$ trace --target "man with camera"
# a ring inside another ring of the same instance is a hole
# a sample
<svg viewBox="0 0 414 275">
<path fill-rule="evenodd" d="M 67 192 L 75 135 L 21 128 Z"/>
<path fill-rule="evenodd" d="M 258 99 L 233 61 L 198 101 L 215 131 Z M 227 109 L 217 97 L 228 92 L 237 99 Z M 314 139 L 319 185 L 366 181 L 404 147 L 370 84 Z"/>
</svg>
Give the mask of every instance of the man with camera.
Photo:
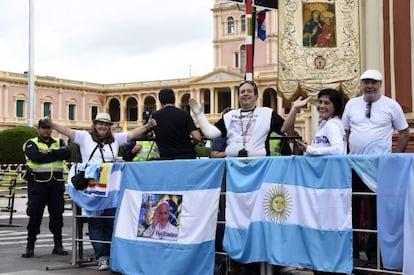
<svg viewBox="0 0 414 275">
<path fill-rule="evenodd" d="M 238 92 L 240 108 L 228 112 L 218 121 L 213 125 L 208 122 L 202 111 L 199 103 L 193 98 L 189 98 L 189 104 L 193 112 L 197 118 L 204 136 L 208 138 L 213 138 L 221 136 L 227 138 L 226 157 L 257 157 L 270 155 L 269 144 L 269 136 L 272 131 L 281 134 L 286 133 L 294 125 L 287 125 L 283 119 L 273 109 L 266 107 L 256 107 L 256 102 L 258 98 L 258 90 L 256 84 L 252 81 L 242 81 L 238 88 Z"/>
<path fill-rule="evenodd" d="M 29 217 L 29 221 L 27 227 L 28 234 L 26 250 L 21 257 L 29 258 L 34 256 L 34 248 L 37 236 L 40 232 L 40 227 L 45 207 L 47 204 L 50 217 L 49 228 L 53 235 L 54 239 L 54 247 L 51 254 L 62 255 L 68 255 L 62 244 L 62 235 L 64 204 L 64 194 L 65 188 L 63 175 L 64 169 L 64 161 L 70 158 L 71 151 L 62 139 L 51 137 L 52 129 L 47 122 L 40 120 L 37 128 L 38 136 L 28 140 L 24 143 L 23 148 L 26 160 L 27 170 L 25 178 L 28 182 L 28 201 L 26 213 Z"/>
</svg>

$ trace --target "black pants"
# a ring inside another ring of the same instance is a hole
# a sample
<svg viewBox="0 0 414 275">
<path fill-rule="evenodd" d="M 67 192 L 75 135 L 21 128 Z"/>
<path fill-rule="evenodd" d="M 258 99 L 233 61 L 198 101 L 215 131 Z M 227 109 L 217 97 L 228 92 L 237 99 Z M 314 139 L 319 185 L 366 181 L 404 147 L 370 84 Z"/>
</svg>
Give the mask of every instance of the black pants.
<svg viewBox="0 0 414 275">
<path fill-rule="evenodd" d="M 29 221 L 27 226 L 28 234 L 28 243 L 36 241 L 36 236 L 40 233 L 40 229 L 45 207 L 47 205 L 50 218 L 49 221 L 49 229 L 54 236 L 61 236 L 62 234 L 63 221 L 64 203 L 64 199 L 63 195 L 65 190 L 64 182 L 53 179 L 48 182 L 37 182 L 32 179 L 28 180 L 28 203 L 26 212 L 29 217 Z"/>
</svg>

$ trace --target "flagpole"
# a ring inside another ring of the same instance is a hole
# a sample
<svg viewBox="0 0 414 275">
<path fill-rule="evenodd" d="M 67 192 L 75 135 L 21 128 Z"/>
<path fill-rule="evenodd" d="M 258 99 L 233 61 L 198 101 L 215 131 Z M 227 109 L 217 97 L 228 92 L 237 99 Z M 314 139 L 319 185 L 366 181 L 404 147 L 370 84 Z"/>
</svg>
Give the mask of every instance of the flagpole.
<svg viewBox="0 0 414 275">
<path fill-rule="evenodd" d="M 253 42 L 254 36 L 253 38 L 254 30 L 253 24 L 252 5 L 252 0 L 246 0 L 245 6 L 246 12 L 246 18 L 247 32 L 245 44 L 246 50 L 246 65 L 245 76 L 245 80 L 253 81 Z"/>
<path fill-rule="evenodd" d="M 34 8 L 34 0 L 29 0 L 29 59 L 28 82 L 28 104 L 29 102 L 28 111 L 28 126 L 33 127 L 34 113 L 34 16 L 33 12 Z"/>
</svg>

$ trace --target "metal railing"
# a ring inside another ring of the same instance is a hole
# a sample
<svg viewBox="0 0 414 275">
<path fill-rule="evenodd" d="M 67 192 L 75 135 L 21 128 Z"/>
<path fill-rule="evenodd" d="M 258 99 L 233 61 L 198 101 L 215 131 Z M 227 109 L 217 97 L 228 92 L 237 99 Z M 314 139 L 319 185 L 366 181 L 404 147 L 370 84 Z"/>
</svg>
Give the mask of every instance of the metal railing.
<svg viewBox="0 0 414 275">
<path fill-rule="evenodd" d="M 83 224 L 87 222 L 86 216 L 82 215 L 82 210 L 74 202 L 73 207 L 73 227 L 72 250 L 72 265 L 88 265 L 94 262 L 90 259 L 84 259 L 83 242 L 97 242 L 110 243 L 110 242 L 91 240 L 87 240 L 83 238 Z M 374 263 L 370 264 L 364 256 L 362 251 L 360 259 L 354 259 L 354 271 L 365 271 L 370 274 L 374 273 L 389 274 L 403 274 L 401 271 L 389 270 L 382 268 L 380 260 Z M 219 215 L 217 225 L 218 232 L 220 227 L 225 224 L 225 201 L 226 197 L 225 186 L 225 176 L 223 176 L 222 189 L 220 196 Z M 353 226 L 353 230 L 354 236 L 359 233 L 364 234 L 376 234 L 376 251 L 377 259 L 381 259 L 379 247 L 378 232 L 376 228 L 366 228 L 365 226 L 359 227 Z M 260 275 L 267 275 L 278 274 L 275 266 L 267 263 L 261 263 L 260 270 Z M 223 250 L 216 250 L 216 255 L 218 256 L 225 257 L 226 263 L 227 275 L 231 270 L 231 261 Z M 376 193 L 370 192 L 353 192 L 351 197 L 376 197 Z M 312 271 L 304 269 L 301 273 L 300 269 L 294 274 L 313 274 Z M 107 216 L 103 218 L 115 218 Z M 219 238 L 223 236 L 215 235 Z"/>
</svg>

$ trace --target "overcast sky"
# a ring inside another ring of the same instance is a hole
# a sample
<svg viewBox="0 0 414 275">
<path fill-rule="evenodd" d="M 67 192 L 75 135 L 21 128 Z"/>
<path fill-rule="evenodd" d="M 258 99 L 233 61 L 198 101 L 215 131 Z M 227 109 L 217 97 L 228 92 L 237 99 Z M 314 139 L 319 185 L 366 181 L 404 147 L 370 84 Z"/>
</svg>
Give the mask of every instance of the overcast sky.
<svg viewBox="0 0 414 275">
<path fill-rule="evenodd" d="M 38 76 L 53 76 L 59 78 L 88 81 L 102 84 L 178 78 L 203 75 L 213 70 L 213 19 L 212 10 L 214 0 L 43 0 L 32 0 L 34 4 L 34 73 Z M 3 13 L 0 17 L 0 70 L 21 73 L 28 70 L 29 64 L 29 0 L 0 0 L 0 9 Z"/>
</svg>

